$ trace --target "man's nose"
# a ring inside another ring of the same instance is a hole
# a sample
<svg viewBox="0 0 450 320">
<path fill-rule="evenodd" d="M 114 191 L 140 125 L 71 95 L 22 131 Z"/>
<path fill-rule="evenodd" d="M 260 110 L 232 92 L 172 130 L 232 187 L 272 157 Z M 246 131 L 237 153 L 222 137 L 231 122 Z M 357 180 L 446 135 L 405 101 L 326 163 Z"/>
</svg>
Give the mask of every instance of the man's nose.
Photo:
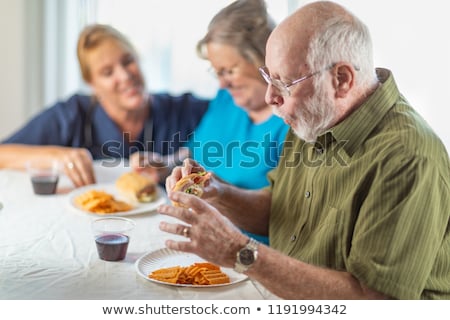
<svg viewBox="0 0 450 320">
<path fill-rule="evenodd" d="M 277 89 L 271 84 L 268 84 L 267 87 L 265 95 L 265 102 L 270 105 L 276 106 L 277 107 L 281 106 L 283 102 L 283 98 L 279 93 Z"/>
</svg>

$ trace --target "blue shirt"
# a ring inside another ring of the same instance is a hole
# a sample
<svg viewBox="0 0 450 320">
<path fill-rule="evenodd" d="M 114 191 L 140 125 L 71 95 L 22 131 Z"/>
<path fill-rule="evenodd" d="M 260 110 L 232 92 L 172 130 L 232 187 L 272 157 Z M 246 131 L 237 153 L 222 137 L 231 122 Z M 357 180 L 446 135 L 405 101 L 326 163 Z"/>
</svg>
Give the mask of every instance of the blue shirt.
<svg viewBox="0 0 450 320">
<path fill-rule="evenodd" d="M 278 160 L 281 153 L 283 144 L 288 128 L 280 118 L 274 115 L 262 123 L 254 124 L 246 111 L 234 104 L 233 98 L 227 90 L 222 89 L 210 103 L 208 109 L 190 140 L 188 144 L 193 159 L 200 163 L 207 171 L 211 171 L 225 181 L 236 186 L 247 189 L 257 189 L 267 186 L 269 182 L 266 177 L 267 173 L 277 166 Z M 259 235 L 242 230 L 246 234 L 260 242 L 269 245 L 269 240 L 268 236 Z"/>
<path fill-rule="evenodd" d="M 232 97 L 227 90 L 221 89 L 211 102 L 208 109 L 188 144 L 193 158 L 204 166 L 206 170 L 211 171 L 227 182 L 242 188 L 251 189 L 259 189 L 269 184 L 266 175 L 270 170 L 276 168 L 288 127 L 280 118 L 274 115 L 262 123 L 255 124 L 249 117 L 246 111 L 235 105 Z"/>
<path fill-rule="evenodd" d="M 61 101 L 37 115 L 22 128 L 4 141 L 2 143 L 15 143 L 35 145 L 52 145 L 87 148 L 91 153 L 94 159 L 115 158 L 128 158 L 131 153 L 145 150 L 157 152 L 164 155 L 172 153 L 185 143 L 207 109 L 209 101 L 197 98 L 187 93 L 176 97 L 166 94 L 157 94 L 151 95 L 151 111 L 145 126 L 140 135 L 138 140 L 129 142 L 123 136 L 122 132 L 99 104 L 92 102 L 92 97 L 83 95 L 74 95 L 65 101 Z"/>
</svg>

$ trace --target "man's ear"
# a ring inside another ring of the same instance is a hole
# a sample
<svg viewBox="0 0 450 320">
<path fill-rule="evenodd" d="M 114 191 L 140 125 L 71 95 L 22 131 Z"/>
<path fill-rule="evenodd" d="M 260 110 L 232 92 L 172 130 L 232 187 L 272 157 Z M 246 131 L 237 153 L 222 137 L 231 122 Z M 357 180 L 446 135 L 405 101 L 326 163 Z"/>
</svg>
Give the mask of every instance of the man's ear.
<svg viewBox="0 0 450 320">
<path fill-rule="evenodd" d="M 354 84 L 355 71 L 350 65 L 343 63 L 337 63 L 333 68 L 333 86 L 335 90 L 335 94 L 337 98 L 344 98 L 347 94 L 352 88 Z"/>
</svg>

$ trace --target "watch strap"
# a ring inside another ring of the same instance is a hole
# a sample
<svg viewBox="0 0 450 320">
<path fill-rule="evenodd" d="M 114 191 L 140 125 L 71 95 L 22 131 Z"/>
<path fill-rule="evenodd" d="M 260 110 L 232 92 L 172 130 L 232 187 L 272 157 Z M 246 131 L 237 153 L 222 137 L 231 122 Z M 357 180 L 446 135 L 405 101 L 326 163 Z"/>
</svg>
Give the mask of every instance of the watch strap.
<svg viewBox="0 0 450 320">
<path fill-rule="evenodd" d="M 253 265 L 256 260 L 258 251 L 258 247 L 259 243 L 254 239 L 250 237 L 248 242 L 242 249 L 237 252 L 236 262 L 235 263 L 234 270 L 239 273 L 242 273 L 246 271 Z M 250 265 L 245 265 L 241 263 L 240 259 L 240 255 L 241 251 L 246 249 L 252 251 L 254 256 L 254 260 L 252 264 Z"/>
</svg>

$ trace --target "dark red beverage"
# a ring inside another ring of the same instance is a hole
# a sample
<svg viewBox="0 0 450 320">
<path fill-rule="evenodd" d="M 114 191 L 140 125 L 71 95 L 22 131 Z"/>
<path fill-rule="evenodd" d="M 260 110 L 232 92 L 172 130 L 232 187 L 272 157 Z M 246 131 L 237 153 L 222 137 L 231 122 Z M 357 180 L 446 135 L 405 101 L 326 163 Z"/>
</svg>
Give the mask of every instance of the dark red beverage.
<svg viewBox="0 0 450 320">
<path fill-rule="evenodd" d="M 125 258 L 129 241 L 129 237 L 125 235 L 121 234 L 108 234 L 104 235 L 97 236 L 95 240 L 98 252 L 100 258 L 107 261 L 117 261 L 122 260 Z"/>
<path fill-rule="evenodd" d="M 31 178 L 31 180 L 34 192 L 37 194 L 45 195 L 46 194 L 53 194 L 56 192 L 56 188 L 59 180 L 58 176 L 35 176 Z"/>
</svg>

